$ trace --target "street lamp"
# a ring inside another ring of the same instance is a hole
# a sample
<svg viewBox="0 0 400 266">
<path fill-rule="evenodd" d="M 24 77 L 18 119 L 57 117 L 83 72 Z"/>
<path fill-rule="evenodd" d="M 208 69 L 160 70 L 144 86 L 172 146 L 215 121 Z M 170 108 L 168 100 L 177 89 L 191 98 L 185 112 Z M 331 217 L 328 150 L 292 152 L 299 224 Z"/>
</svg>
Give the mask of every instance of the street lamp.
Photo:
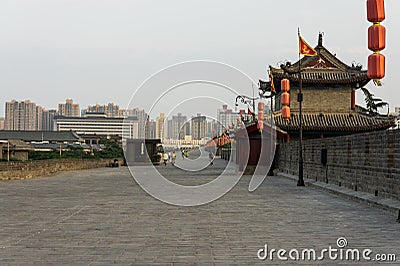
<svg viewBox="0 0 400 266">
<path fill-rule="evenodd" d="M 244 95 L 238 95 L 236 98 L 235 103 L 235 107 L 239 106 L 238 105 L 238 101 L 240 100 L 243 104 L 247 104 L 250 108 L 251 107 L 250 104 L 252 104 L 252 117 L 254 122 L 255 120 L 255 100 L 257 100 L 261 98 L 259 97 L 251 97 Z"/>
</svg>

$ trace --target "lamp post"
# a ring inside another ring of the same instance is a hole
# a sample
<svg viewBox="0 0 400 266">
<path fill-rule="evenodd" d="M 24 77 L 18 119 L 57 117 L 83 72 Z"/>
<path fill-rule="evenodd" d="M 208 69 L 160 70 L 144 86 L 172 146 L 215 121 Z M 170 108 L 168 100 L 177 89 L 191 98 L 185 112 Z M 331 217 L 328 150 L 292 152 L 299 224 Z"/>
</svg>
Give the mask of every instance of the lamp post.
<svg viewBox="0 0 400 266">
<path fill-rule="evenodd" d="M 249 107 L 251 103 L 252 105 L 252 118 L 254 122 L 255 120 L 255 100 L 257 100 L 261 98 L 259 97 L 251 97 L 244 95 L 238 95 L 236 98 L 235 103 L 235 107 L 239 106 L 238 105 L 238 101 L 240 100 L 243 104 L 247 104 Z"/>
<path fill-rule="evenodd" d="M 302 103 L 303 99 L 302 88 L 301 66 L 301 63 L 299 59 L 299 88 L 298 99 L 297 99 L 299 103 L 299 135 L 300 139 L 299 144 L 299 176 L 297 184 L 297 186 L 305 186 L 303 174 L 303 155 L 302 144 L 303 130 L 302 111 Z"/>
</svg>

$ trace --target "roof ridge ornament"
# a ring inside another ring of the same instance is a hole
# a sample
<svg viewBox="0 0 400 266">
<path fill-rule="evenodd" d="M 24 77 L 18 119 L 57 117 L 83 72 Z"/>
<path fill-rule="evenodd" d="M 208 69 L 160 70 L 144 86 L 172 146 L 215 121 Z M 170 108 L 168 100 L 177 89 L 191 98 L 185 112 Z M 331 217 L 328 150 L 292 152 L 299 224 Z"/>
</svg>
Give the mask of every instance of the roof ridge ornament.
<svg viewBox="0 0 400 266">
<path fill-rule="evenodd" d="M 318 42 L 318 46 L 321 47 L 323 46 L 323 38 L 324 32 L 319 32 Z"/>
</svg>

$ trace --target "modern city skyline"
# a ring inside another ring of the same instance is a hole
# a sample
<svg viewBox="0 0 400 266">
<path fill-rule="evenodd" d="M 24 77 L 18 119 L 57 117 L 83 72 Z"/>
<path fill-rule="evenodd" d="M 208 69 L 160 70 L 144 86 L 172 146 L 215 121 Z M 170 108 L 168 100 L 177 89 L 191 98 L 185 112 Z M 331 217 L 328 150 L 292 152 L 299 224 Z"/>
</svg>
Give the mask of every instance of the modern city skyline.
<svg viewBox="0 0 400 266">
<path fill-rule="evenodd" d="M 293 62 L 297 60 L 297 31 L 299 27 L 304 38 L 314 47 L 317 43 L 318 32 L 324 32 L 325 43 L 343 61 L 362 65 L 365 70 L 369 53 L 367 46 L 367 27 L 371 25 L 366 19 L 365 1 L 325 1 L 309 0 L 306 5 L 301 1 L 256 1 L 249 3 L 234 1 L 229 3 L 230 12 L 226 12 L 227 4 L 223 2 L 204 1 L 200 3 L 175 1 L 156 4 L 144 1 L 102 2 L 78 2 L 56 5 L 54 1 L 42 0 L 34 1 L 4 1 L 0 10 L 1 16 L 8 25 L 0 31 L 6 42 L 0 43 L 2 77 L 0 83 L 3 89 L 0 107 L 9 99 L 29 99 L 49 109 L 57 109 L 57 103 L 69 98 L 76 100 L 83 107 L 94 103 L 117 102 L 124 108 L 128 105 L 128 100 L 143 81 L 156 72 L 173 64 L 189 60 L 206 59 L 230 64 L 248 74 L 253 80 L 268 79 L 267 71 L 268 65 L 279 66 L 283 59 Z M 383 52 L 387 58 L 387 74 L 383 81 L 383 88 L 375 87 L 372 83 L 367 86 L 376 96 L 390 103 L 391 108 L 400 105 L 397 89 L 398 77 L 396 70 L 400 68 L 400 50 L 400 40 L 397 36 L 400 31 L 400 24 L 396 21 L 400 14 L 400 1 L 386 1 L 386 19 L 383 24 L 387 29 L 387 47 Z M 357 91 L 357 104 L 364 104 L 362 93 Z M 252 95 L 250 83 L 241 93 Z M 346 27 L 338 27 L 338 13 Z M 140 102 L 134 102 L 135 106 L 149 112 Z M 258 16 L 260 10 L 265 11 L 269 16 Z M 187 115 L 195 115 L 196 111 L 190 110 Z M 0 109 L 0 117 L 4 117 L 4 109 Z M 297 17 L 291 20 L 283 18 Z"/>
</svg>

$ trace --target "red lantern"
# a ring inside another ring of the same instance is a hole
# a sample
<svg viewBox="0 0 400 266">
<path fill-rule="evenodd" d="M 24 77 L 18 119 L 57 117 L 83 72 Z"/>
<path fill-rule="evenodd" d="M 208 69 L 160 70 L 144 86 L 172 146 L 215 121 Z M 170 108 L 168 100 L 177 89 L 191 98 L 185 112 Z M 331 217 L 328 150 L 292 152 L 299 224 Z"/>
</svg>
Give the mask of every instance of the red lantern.
<svg viewBox="0 0 400 266">
<path fill-rule="evenodd" d="M 386 31 L 385 27 L 379 24 L 374 24 L 368 28 L 368 48 L 374 52 L 382 50 L 385 48 Z"/>
<path fill-rule="evenodd" d="M 290 107 L 286 106 L 285 105 L 282 109 L 282 117 L 286 120 L 290 119 Z"/>
<path fill-rule="evenodd" d="M 369 78 L 374 79 L 380 79 L 384 77 L 385 75 L 385 56 L 379 53 L 374 53 L 368 56 L 368 72 L 367 74 Z"/>
<path fill-rule="evenodd" d="M 288 79 L 282 79 L 281 82 L 281 90 L 284 92 L 289 92 L 290 90 L 290 83 Z"/>
<path fill-rule="evenodd" d="M 264 112 L 263 111 L 259 111 L 258 114 L 258 119 L 259 121 L 263 121 L 264 119 Z"/>
<path fill-rule="evenodd" d="M 286 106 L 290 105 L 290 94 L 286 92 L 283 92 L 281 95 L 281 101 L 282 105 L 288 105 Z"/>
<path fill-rule="evenodd" d="M 263 125 L 264 127 L 263 121 L 259 120 L 257 123 L 257 127 L 261 133 L 262 129 L 263 131 Z"/>
<path fill-rule="evenodd" d="M 261 112 L 259 111 L 264 111 L 264 102 L 259 102 L 258 105 L 258 111 Z"/>
<path fill-rule="evenodd" d="M 367 17 L 368 21 L 375 23 L 380 22 L 382 22 L 385 18 L 384 0 L 367 0 Z"/>
</svg>

